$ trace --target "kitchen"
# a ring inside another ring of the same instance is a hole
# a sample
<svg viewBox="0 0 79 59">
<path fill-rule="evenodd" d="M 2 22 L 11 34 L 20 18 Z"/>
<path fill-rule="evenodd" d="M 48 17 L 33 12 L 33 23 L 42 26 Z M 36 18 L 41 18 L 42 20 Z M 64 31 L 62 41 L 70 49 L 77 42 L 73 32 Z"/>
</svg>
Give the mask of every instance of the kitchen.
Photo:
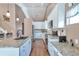
<svg viewBox="0 0 79 59">
<path fill-rule="evenodd" d="M 0 3 L 0 12 L 1 10 L 0 15 L 1 13 L 0 18 L 0 56 L 79 56 L 79 42 L 78 38 L 79 38 L 78 34 L 79 30 L 78 31 L 79 26 L 78 28 L 79 22 L 78 23 L 79 9 L 79 4 L 77 3 L 43 3 L 45 4 L 39 3 L 8 3 L 10 4 L 6 3 L 2 3 L 1 5 Z M 76 21 L 74 20 L 75 18 L 76 20 Z"/>
</svg>

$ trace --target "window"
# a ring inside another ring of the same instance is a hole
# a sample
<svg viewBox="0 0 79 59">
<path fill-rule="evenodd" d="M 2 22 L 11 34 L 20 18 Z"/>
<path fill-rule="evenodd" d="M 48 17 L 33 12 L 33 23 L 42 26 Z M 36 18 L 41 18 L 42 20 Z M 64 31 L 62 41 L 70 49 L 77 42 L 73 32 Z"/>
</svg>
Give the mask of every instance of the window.
<svg viewBox="0 0 79 59">
<path fill-rule="evenodd" d="M 79 14 L 78 14 L 75 16 L 70 18 L 70 24 L 79 23 Z"/>
<path fill-rule="evenodd" d="M 79 14 L 76 15 L 76 16 L 69 18 L 66 19 L 66 25 L 72 24 L 79 23 Z"/>
<path fill-rule="evenodd" d="M 66 24 L 67 25 L 72 24 L 79 23 L 79 9 L 78 11 L 79 5 L 78 5 L 72 9 L 67 13 Z"/>
</svg>

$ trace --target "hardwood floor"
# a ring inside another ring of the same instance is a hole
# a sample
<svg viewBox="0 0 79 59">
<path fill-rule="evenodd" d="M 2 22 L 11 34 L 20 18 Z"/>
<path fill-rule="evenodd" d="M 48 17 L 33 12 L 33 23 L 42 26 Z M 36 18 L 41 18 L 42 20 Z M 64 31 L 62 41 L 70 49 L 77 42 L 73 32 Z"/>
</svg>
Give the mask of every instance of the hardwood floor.
<svg viewBox="0 0 79 59">
<path fill-rule="evenodd" d="M 36 40 L 33 42 L 33 46 L 31 56 L 49 56 L 48 52 L 45 47 L 44 43 L 42 39 L 38 40 Z"/>
</svg>

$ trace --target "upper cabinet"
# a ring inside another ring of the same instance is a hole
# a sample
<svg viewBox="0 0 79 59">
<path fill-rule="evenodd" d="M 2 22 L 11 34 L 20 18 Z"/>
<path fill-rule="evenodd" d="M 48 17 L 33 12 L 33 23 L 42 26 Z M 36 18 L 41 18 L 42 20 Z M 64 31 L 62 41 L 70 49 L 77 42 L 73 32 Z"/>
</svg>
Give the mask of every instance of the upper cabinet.
<svg viewBox="0 0 79 59">
<path fill-rule="evenodd" d="M 58 14 L 57 13 L 58 22 L 58 28 L 63 28 L 65 25 L 65 4 L 63 2 L 62 4 L 58 4 L 58 10 L 57 8 Z"/>
<path fill-rule="evenodd" d="M 57 17 L 57 5 L 56 5 L 49 15 L 48 18 L 48 22 L 47 20 L 48 24 L 48 28 L 49 28 L 51 24 L 51 20 L 53 20 L 53 21 L 52 24 L 53 22 L 53 27 L 50 28 L 57 28 L 57 22 L 58 24 Z"/>
<path fill-rule="evenodd" d="M 51 20 L 53 20 L 52 24 L 53 22 L 53 27 L 50 28 L 63 28 L 65 25 L 65 4 L 63 3 L 58 3 L 54 8 L 48 17 L 48 25 Z M 51 24 L 51 23 L 50 22 L 50 24 Z M 48 27 L 49 27 L 50 26 L 48 26 Z"/>
<path fill-rule="evenodd" d="M 35 29 L 45 29 L 45 22 L 33 22 L 34 28 Z"/>
</svg>

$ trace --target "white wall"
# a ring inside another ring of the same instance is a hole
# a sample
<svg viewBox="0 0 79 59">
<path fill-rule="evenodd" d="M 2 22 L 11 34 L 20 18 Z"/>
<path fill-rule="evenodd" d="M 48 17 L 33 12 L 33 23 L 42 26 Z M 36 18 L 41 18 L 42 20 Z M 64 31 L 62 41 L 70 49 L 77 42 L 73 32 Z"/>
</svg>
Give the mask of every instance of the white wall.
<svg viewBox="0 0 79 59">
<path fill-rule="evenodd" d="M 72 39 L 75 46 L 79 48 L 79 23 L 77 20 L 78 23 L 75 23 L 75 21 L 78 19 L 74 18 L 76 19 L 72 19 L 75 20 L 74 23 L 72 24 L 69 23 L 66 27 L 66 31 L 67 37 L 68 42 L 70 43 L 70 39 Z M 78 7 L 79 9 L 79 5 L 71 9 L 67 12 L 67 17 L 69 17 L 73 15 L 78 11 L 79 11 Z M 77 7 L 77 8 L 76 9 L 76 7 Z M 78 14 L 78 16 L 79 16 L 79 15 Z M 75 17 L 75 16 L 74 15 L 74 17 Z"/>
<path fill-rule="evenodd" d="M 9 4 L 9 11 L 11 15 L 10 17 L 10 21 L 9 22 L 4 20 L 3 15 L 5 15 L 7 11 L 8 4 L 7 3 L 3 3 L 1 4 L 0 5 L 0 27 L 1 27 L 5 30 L 7 30 L 7 32 L 11 33 L 9 32 L 13 33 L 13 38 L 17 37 L 16 36 L 16 30 L 15 17 L 15 4 L 11 3 L 13 4 Z"/>
</svg>

